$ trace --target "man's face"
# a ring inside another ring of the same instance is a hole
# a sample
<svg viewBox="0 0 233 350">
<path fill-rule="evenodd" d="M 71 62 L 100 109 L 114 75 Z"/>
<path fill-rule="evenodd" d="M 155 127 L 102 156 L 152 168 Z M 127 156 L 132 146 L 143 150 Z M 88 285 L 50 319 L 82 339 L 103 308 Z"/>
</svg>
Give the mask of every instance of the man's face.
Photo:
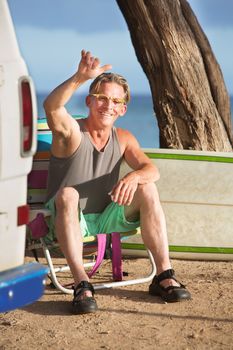
<svg viewBox="0 0 233 350">
<path fill-rule="evenodd" d="M 124 102 L 125 94 L 123 87 L 115 83 L 102 83 L 99 90 L 97 94 L 91 94 L 88 96 L 86 101 L 90 111 L 89 117 L 93 118 L 100 123 L 104 125 L 112 125 L 119 116 L 123 116 L 127 109 L 126 103 Z"/>
</svg>

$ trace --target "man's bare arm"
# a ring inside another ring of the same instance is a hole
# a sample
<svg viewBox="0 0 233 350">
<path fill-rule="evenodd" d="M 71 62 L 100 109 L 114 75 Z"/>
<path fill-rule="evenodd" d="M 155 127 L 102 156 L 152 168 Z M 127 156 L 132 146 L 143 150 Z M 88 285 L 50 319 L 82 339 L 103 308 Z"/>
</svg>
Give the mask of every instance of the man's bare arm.
<svg viewBox="0 0 233 350">
<path fill-rule="evenodd" d="M 158 181 L 160 176 L 159 172 L 155 165 L 151 161 L 144 153 L 141 149 L 137 141 L 134 136 L 130 133 L 124 130 L 119 132 L 118 134 L 121 145 L 123 145 L 124 157 L 127 163 L 133 170 L 127 174 L 116 184 L 111 192 L 111 196 L 112 200 L 120 205 L 130 205 L 132 201 L 134 194 L 137 189 L 138 185 Z"/>
</svg>

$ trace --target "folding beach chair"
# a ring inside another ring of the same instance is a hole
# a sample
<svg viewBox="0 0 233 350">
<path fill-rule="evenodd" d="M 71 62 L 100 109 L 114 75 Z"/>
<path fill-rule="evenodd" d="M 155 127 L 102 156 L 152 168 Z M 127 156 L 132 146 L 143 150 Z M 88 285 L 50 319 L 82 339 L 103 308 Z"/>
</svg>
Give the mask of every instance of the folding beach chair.
<svg viewBox="0 0 233 350">
<path fill-rule="evenodd" d="M 59 247 L 58 243 L 48 236 L 48 222 L 50 215 L 50 211 L 44 208 L 44 203 L 46 192 L 46 188 L 50 153 L 51 137 L 51 131 L 49 130 L 45 119 L 39 121 L 38 126 L 38 150 L 34 157 L 32 170 L 28 177 L 28 203 L 30 207 L 30 221 L 28 225 L 28 230 L 27 249 L 33 251 L 37 259 L 37 249 L 42 249 L 48 265 L 50 278 L 54 286 L 63 293 L 73 294 L 73 290 L 61 284 L 57 276 L 58 272 L 63 272 L 69 270 L 68 265 L 59 267 L 54 266 L 53 260 L 51 252 Z M 88 270 L 89 277 L 92 277 L 102 263 L 106 250 L 107 242 L 111 236 L 111 243 L 110 247 L 111 251 L 113 281 L 102 283 L 94 283 L 94 289 L 110 288 L 118 286 L 124 286 L 141 283 L 150 282 L 156 273 L 156 269 L 152 255 L 148 250 L 149 259 L 151 263 L 151 271 L 147 276 L 134 279 L 123 280 L 121 248 L 121 239 L 127 236 L 137 233 L 137 230 L 126 233 L 114 232 L 107 234 L 99 234 L 95 237 L 84 238 L 84 254 L 90 256 L 96 256 L 95 261 L 88 262 L 84 265 Z"/>
</svg>

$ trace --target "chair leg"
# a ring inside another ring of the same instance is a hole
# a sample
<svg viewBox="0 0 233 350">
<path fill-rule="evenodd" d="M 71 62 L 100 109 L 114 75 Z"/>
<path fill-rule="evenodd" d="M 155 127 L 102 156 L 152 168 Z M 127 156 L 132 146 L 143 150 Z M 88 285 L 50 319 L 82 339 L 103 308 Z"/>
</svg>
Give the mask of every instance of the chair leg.
<svg viewBox="0 0 233 350">
<path fill-rule="evenodd" d="M 110 288 L 125 286 L 150 282 L 152 280 L 156 273 L 156 268 L 153 257 L 150 251 L 148 250 L 147 250 L 150 262 L 151 262 L 151 271 L 148 276 L 140 278 L 129 280 L 112 282 L 102 283 L 97 283 L 93 285 L 94 289 L 97 290 L 103 289 Z M 50 272 L 51 279 L 56 289 L 57 289 L 63 293 L 68 294 L 73 294 L 73 290 L 65 287 L 58 281 L 56 274 L 58 272 L 70 270 L 68 266 L 66 266 L 59 268 L 54 268 L 54 267 L 51 256 L 49 250 L 46 245 L 41 237 L 41 242 L 44 253 Z M 93 266 L 94 262 L 89 264 L 85 264 L 85 267 L 89 266 Z"/>
<path fill-rule="evenodd" d="M 49 250 L 43 240 L 43 238 L 40 239 L 41 242 L 43 251 L 50 271 L 49 270 L 51 280 L 55 288 L 62 292 L 62 293 L 69 294 L 73 294 L 73 289 L 69 288 L 67 288 L 64 286 L 58 281 L 56 273 L 60 272 L 69 271 L 70 271 L 70 269 L 68 265 L 56 268 L 54 266 Z M 85 263 L 84 266 L 85 268 L 92 267 L 95 263 L 96 262 L 91 262 L 89 263 Z"/>
<path fill-rule="evenodd" d="M 66 266 L 61 268 L 57 268 L 55 269 L 53 264 L 51 256 L 49 250 L 44 242 L 42 238 L 40 240 L 41 242 L 43 251 L 50 271 L 50 275 L 53 285 L 54 283 L 55 288 L 62 292 L 62 293 L 69 294 L 73 294 L 73 290 L 65 287 L 61 285 L 57 278 L 56 273 L 59 272 L 66 270 L 66 272 L 70 268 Z"/>
</svg>

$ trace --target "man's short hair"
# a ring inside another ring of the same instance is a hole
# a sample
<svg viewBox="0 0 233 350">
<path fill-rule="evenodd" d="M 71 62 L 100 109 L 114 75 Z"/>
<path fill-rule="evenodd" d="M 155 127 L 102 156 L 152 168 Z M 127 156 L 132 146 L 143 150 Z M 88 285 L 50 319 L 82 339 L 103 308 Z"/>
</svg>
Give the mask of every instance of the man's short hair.
<svg viewBox="0 0 233 350">
<path fill-rule="evenodd" d="M 90 86 L 89 91 L 90 94 L 95 93 L 99 93 L 100 87 L 102 83 L 115 83 L 123 87 L 123 88 L 125 92 L 125 101 L 127 104 L 130 100 L 130 91 L 128 83 L 126 79 L 122 76 L 118 74 L 112 73 L 102 73 L 101 75 L 97 76 Z"/>
</svg>

